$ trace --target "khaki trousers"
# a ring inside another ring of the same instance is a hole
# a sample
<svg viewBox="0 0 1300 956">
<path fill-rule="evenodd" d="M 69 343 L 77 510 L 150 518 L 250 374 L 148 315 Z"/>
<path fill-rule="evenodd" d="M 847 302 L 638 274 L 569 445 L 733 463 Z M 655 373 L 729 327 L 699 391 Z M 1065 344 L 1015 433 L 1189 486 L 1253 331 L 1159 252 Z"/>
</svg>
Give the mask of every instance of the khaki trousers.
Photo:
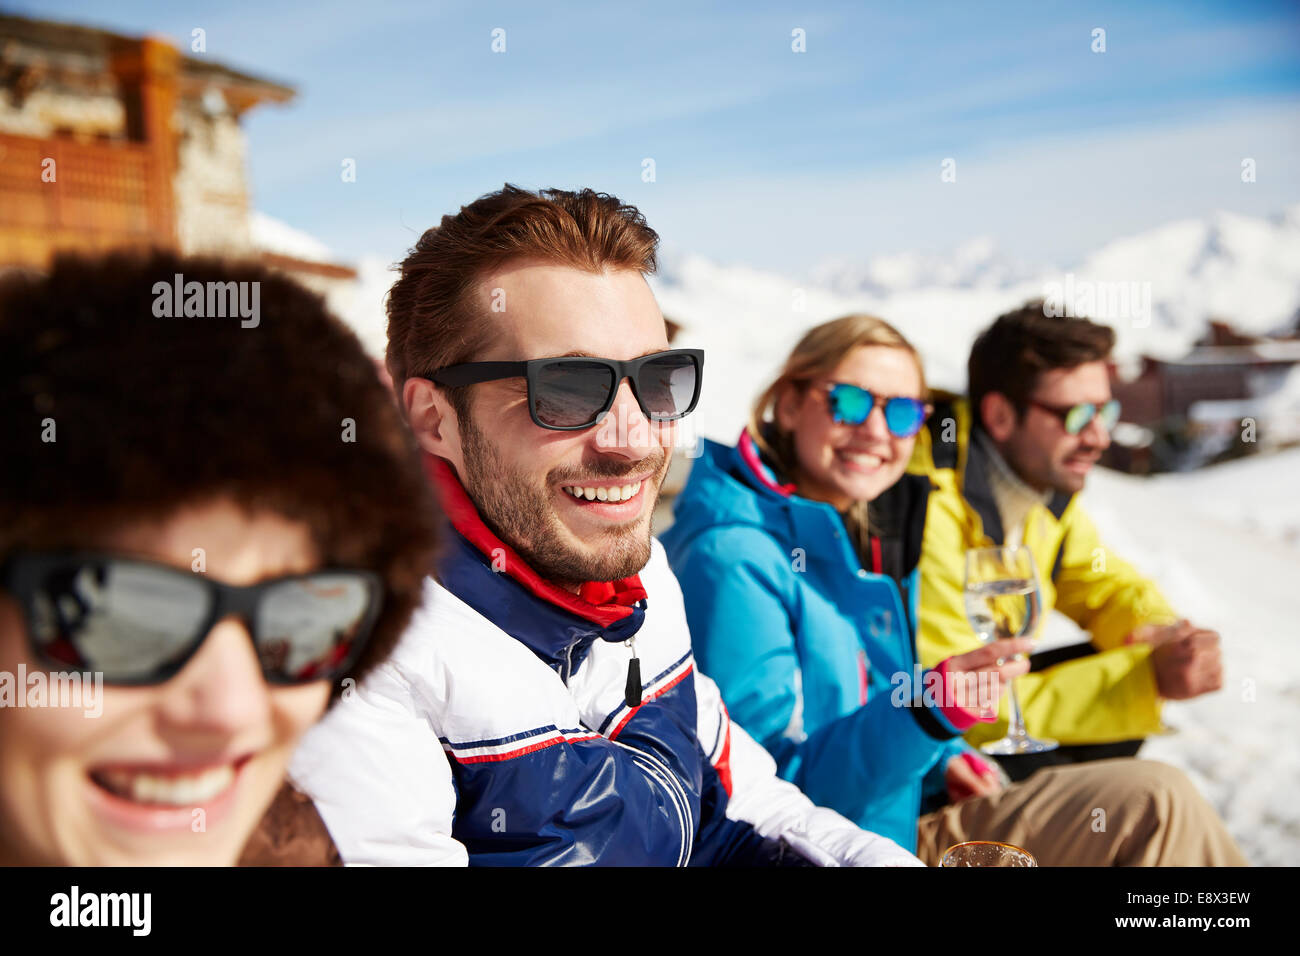
<svg viewBox="0 0 1300 956">
<path fill-rule="evenodd" d="M 1031 852 L 1042 866 L 1249 866 L 1215 812 L 1182 771 L 1160 762 L 1131 758 L 1124 758 L 1048 767 L 994 795 L 967 799 L 919 818 L 917 855 L 928 865 L 937 865 L 943 852 L 953 844 L 973 840 L 988 840 L 1013 844 Z"/>
</svg>

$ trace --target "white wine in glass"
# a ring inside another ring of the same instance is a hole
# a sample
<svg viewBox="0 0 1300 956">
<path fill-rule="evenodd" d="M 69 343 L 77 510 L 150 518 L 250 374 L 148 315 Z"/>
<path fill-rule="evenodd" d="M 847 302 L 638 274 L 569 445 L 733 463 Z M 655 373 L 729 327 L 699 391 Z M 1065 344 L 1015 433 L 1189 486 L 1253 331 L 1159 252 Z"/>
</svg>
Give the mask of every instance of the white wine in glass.
<svg viewBox="0 0 1300 956">
<path fill-rule="evenodd" d="M 1004 638 L 1035 638 L 1041 614 L 1040 586 L 1032 553 L 1022 546 L 969 549 L 966 554 L 965 596 L 966 614 L 976 634 L 984 644 Z M 992 755 L 1014 755 L 1046 752 L 1057 748 L 1057 741 L 1031 738 L 1026 731 L 1013 679 L 1009 692 L 1010 712 L 1007 734 L 1002 739 L 982 745 L 981 750 Z"/>
</svg>

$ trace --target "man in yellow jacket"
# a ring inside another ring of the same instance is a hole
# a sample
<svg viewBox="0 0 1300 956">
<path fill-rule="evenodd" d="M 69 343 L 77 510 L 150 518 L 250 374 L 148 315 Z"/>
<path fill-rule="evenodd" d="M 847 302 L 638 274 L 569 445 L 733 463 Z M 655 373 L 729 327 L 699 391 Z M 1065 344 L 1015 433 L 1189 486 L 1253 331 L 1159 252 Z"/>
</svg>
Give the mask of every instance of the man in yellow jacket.
<svg viewBox="0 0 1300 956">
<path fill-rule="evenodd" d="M 1161 730 L 1161 700 L 1191 698 L 1220 688 L 1223 674 L 1217 634 L 1181 621 L 1153 584 L 1104 546 L 1078 498 L 1090 469 L 1108 445 L 1119 410 L 1111 395 L 1107 361 L 1114 342 L 1114 330 L 1087 320 L 1048 316 L 1039 301 L 1002 316 L 976 339 L 968 364 L 970 401 L 939 395 L 927 429 L 919 435 L 911 470 L 930 474 L 936 489 L 930 497 L 920 568 L 920 649 L 923 667 L 980 645 L 964 613 L 964 559 L 967 548 L 1022 543 L 1032 551 L 1039 570 L 1044 612 L 1056 608 L 1090 634 L 1088 645 L 1034 656 L 1034 669 L 1016 682 L 1028 733 L 1063 745 L 1043 758 L 1012 758 L 1007 767 L 1014 778 L 1043 764 L 1134 754 L 1145 736 Z M 1005 705 L 998 724 L 977 724 L 967 738 L 974 744 L 1002 737 L 1007 725 Z"/>
</svg>

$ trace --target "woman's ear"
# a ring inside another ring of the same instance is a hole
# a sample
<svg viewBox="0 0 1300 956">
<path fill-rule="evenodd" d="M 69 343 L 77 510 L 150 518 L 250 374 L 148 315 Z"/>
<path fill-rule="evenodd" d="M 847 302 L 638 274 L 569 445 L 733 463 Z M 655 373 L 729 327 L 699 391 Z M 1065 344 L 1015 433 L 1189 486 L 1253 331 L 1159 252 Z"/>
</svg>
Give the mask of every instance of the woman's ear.
<svg viewBox="0 0 1300 956">
<path fill-rule="evenodd" d="M 779 387 L 773 407 L 773 416 L 779 431 L 790 434 L 796 430 L 804 393 L 802 389 L 790 382 L 786 382 Z"/>
</svg>

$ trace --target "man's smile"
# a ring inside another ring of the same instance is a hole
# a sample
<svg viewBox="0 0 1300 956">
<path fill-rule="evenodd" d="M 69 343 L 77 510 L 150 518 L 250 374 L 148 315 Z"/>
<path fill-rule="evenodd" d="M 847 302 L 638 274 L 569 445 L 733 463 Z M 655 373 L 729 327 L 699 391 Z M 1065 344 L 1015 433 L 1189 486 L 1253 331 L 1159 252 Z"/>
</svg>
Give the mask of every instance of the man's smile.
<svg viewBox="0 0 1300 956">
<path fill-rule="evenodd" d="M 609 485 L 605 484 L 591 484 L 567 486 L 562 489 L 574 497 L 590 501 L 596 500 L 614 502 L 629 500 L 638 493 L 643 483 L 643 479 L 638 479 L 630 483 Z"/>
<path fill-rule="evenodd" d="M 653 489 L 656 472 L 616 479 L 585 479 L 580 483 L 565 484 L 561 486 L 562 496 L 568 507 L 575 508 L 588 516 L 620 524 L 638 519 L 643 514 L 648 496 L 647 488 Z"/>
</svg>

